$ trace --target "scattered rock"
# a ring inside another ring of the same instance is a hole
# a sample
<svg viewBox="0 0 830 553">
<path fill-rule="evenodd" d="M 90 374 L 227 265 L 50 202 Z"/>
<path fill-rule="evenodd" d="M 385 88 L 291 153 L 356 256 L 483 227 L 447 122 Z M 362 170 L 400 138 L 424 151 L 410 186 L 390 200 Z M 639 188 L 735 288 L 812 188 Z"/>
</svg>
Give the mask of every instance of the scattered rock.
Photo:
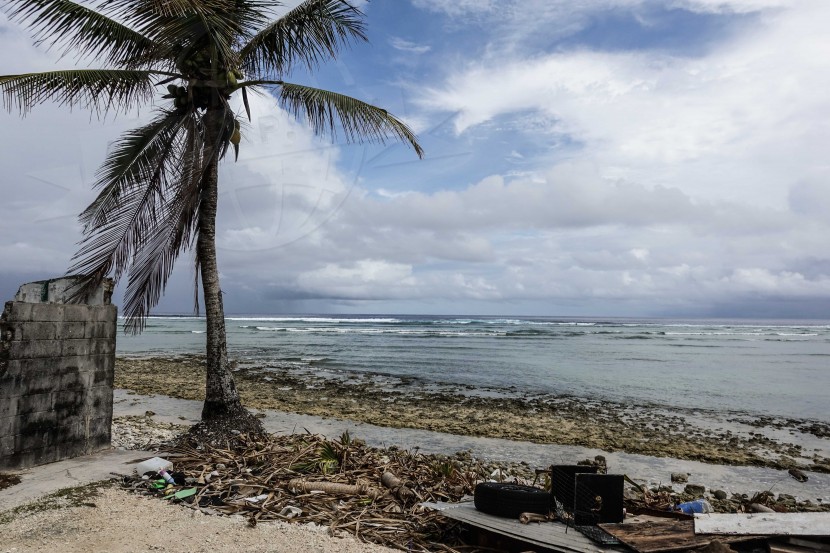
<svg viewBox="0 0 830 553">
<path fill-rule="evenodd" d="M 147 416 L 120 416 L 113 418 L 111 443 L 113 447 L 124 450 L 142 450 L 156 451 L 164 444 L 169 443 L 189 427 L 185 425 L 177 425 L 158 421 Z"/>
<path fill-rule="evenodd" d="M 700 549 L 695 549 L 696 553 L 735 553 L 736 550 L 732 549 L 729 545 L 724 544 L 716 539 L 708 545 Z"/>
<path fill-rule="evenodd" d="M 374 373 L 344 377 L 328 377 L 313 370 L 299 371 L 243 363 L 236 367 L 235 380 L 244 404 L 257 410 L 270 409 L 349 420 L 383 426 L 434 430 L 454 434 L 581 446 L 597 449 L 708 462 L 714 464 L 765 466 L 784 470 L 798 466 L 807 471 L 806 466 L 780 464 L 779 454 L 799 458 L 801 454 L 790 453 L 793 444 L 734 435 L 728 429 L 700 429 L 685 419 L 681 411 L 676 414 L 656 413 L 649 409 L 632 411 L 626 406 L 610 402 L 599 402 L 559 395 L 522 395 L 518 397 L 483 397 L 466 393 L 464 386 L 442 385 L 428 392 L 419 387 L 419 380 L 398 379 L 386 376 L 379 380 Z M 204 357 L 183 355 L 172 357 L 116 359 L 115 386 L 146 394 L 156 393 L 184 399 L 204 400 Z M 797 428 L 806 421 L 776 421 L 760 421 L 760 427 L 778 423 L 783 428 Z M 818 456 L 810 460 L 824 472 L 830 472 L 830 459 Z"/>
<path fill-rule="evenodd" d="M 688 481 L 688 474 L 684 473 L 672 473 L 671 476 L 671 482 L 676 483 L 687 483 Z"/>
<path fill-rule="evenodd" d="M 807 482 L 808 478 L 802 471 L 796 468 L 792 468 L 787 472 L 795 479 L 800 482 Z"/>
<path fill-rule="evenodd" d="M 713 494 L 716 499 L 721 500 L 726 500 L 728 496 L 726 492 L 722 490 L 715 490 Z"/>
<path fill-rule="evenodd" d="M 687 484 L 684 489 L 684 493 L 689 495 L 698 496 L 696 497 L 702 496 L 705 492 L 705 486 L 697 484 Z"/>
</svg>

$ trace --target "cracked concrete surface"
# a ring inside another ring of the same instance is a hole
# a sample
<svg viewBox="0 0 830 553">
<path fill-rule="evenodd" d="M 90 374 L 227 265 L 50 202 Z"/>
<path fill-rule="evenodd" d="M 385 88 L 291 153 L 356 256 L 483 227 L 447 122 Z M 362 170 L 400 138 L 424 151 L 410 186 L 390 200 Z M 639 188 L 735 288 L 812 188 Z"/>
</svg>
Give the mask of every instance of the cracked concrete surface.
<svg viewBox="0 0 830 553">
<path fill-rule="evenodd" d="M 132 470 L 131 464 L 159 454 L 153 452 L 108 450 L 89 455 L 43 465 L 19 471 L 12 471 L 20 476 L 21 483 L 0 491 L 0 512 L 31 502 L 41 497 L 65 488 L 78 486 L 109 479 L 115 474 L 129 474 Z"/>
</svg>

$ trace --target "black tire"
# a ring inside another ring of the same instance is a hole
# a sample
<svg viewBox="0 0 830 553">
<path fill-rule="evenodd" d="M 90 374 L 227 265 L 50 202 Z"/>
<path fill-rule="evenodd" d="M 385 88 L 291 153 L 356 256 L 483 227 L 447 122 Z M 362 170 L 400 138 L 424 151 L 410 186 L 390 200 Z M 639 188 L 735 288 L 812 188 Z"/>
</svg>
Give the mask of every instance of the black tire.
<svg viewBox="0 0 830 553">
<path fill-rule="evenodd" d="M 517 519 L 521 513 L 528 512 L 546 515 L 550 512 L 551 494 L 542 489 L 529 486 L 491 482 L 485 482 L 477 485 L 474 494 L 474 504 L 477 510 L 496 516 Z"/>
</svg>

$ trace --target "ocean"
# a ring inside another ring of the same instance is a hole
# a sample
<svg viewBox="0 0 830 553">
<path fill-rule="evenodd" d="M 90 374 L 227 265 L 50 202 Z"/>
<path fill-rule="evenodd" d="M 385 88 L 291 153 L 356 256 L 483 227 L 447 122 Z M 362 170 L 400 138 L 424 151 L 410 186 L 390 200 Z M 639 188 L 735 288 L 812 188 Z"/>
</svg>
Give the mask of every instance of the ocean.
<svg viewBox="0 0 830 553">
<path fill-rule="evenodd" d="M 830 321 L 741 320 L 677 320 L 600 318 L 504 317 L 296 315 L 292 316 L 228 316 L 227 323 L 229 356 L 244 364 L 283 368 L 344 379 L 356 372 L 427 386 L 455 387 L 471 393 L 514 395 L 564 395 L 650 407 L 685 408 L 699 411 L 830 421 Z M 198 317 L 151 317 L 141 336 L 118 334 L 118 355 L 153 355 L 198 354 L 204 351 L 204 319 Z"/>
</svg>

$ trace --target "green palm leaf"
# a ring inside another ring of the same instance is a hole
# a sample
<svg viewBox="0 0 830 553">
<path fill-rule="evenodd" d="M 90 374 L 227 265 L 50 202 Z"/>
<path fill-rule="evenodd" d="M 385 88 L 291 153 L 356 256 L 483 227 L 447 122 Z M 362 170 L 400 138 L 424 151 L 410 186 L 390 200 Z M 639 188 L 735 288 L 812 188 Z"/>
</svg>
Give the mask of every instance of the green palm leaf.
<svg viewBox="0 0 830 553">
<path fill-rule="evenodd" d="M 36 105 L 49 101 L 53 101 L 61 105 L 91 109 L 101 115 L 113 110 L 126 112 L 132 108 L 151 99 L 154 88 L 153 77 L 172 75 L 165 72 L 144 70 L 100 69 L 87 69 L 85 70 L 51 71 L 47 72 L 0 76 L 0 90 L 3 96 L 3 102 L 10 111 L 16 107 L 23 114 L 27 113 Z"/>
<path fill-rule="evenodd" d="M 136 333 L 142 330 L 149 312 L 157 303 L 163 293 L 175 263 L 181 253 L 190 248 L 198 232 L 200 193 L 202 181 L 212 148 L 205 142 L 205 127 L 198 118 L 189 117 L 184 120 L 185 132 L 183 138 L 175 143 L 176 150 L 175 157 L 178 161 L 175 179 L 166 195 L 162 213 L 153 222 L 153 226 L 145 232 L 149 238 L 138 245 L 132 260 L 126 293 L 124 311 L 126 318 L 125 330 Z M 197 257 L 196 269 L 198 274 L 199 266 Z"/>
<path fill-rule="evenodd" d="M 335 55 L 352 40 L 366 40 L 361 13 L 345 0 L 306 0 L 274 22 L 276 0 L 4 0 L 0 9 L 32 30 L 39 44 L 92 59 L 114 69 L 87 69 L 0 76 L 1 103 L 24 114 L 39 104 L 52 100 L 62 106 L 89 108 L 101 116 L 113 111 L 127 111 L 152 99 L 158 85 L 170 83 L 165 99 L 172 100 L 172 109 L 156 109 L 154 121 L 124 135 L 113 147 L 97 176 L 98 196 L 81 215 L 85 235 L 68 271 L 85 275 L 74 297 L 78 300 L 109 275 L 117 281 L 128 274 L 124 308 L 128 330 L 139 332 L 163 293 L 177 258 L 189 248 L 195 249 L 197 290 L 200 276 L 206 315 L 206 393 L 202 419 L 222 421 L 223 429 L 229 419 L 255 432 L 261 427 L 256 419 L 246 417 L 228 367 L 224 313 L 216 253 L 216 216 L 219 193 L 218 164 L 232 144 L 237 152 L 239 123 L 229 106 L 230 97 L 239 90 L 249 118 L 248 88 L 278 87 L 278 101 L 296 116 L 306 119 L 316 133 L 344 133 L 348 140 L 396 138 L 408 142 L 420 157 L 423 153 L 409 127 L 385 111 L 344 95 L 272 79 L 289 72 L 296 63 L 312 68 Z M 320 468 L 328 472 L 344 459 L 334 450 L 321 452 Z M 247 70 L 251 81 L 240 83 L 239 69 Z"/>
<path fill-rule="evenodd" d="M 118 63 L 126 68 L 136 68 L 141 66 L 139 60 L 147 59 L 152 51 L 158 47 L 152 40 L 127 26 L 108 17 L 104 14 L 69 0 L 7 0 L 7 10 L 11 21 L 29 25 L 38 44 L 46 44 L 49 48 L 60 47 L 65 50 L 74 50 L 80 55 L 99 59 L 109 64 Z"/>
<path fill-rule="evenodd" d="M 256 28 L 266 20 L 261 10 L 270 2 L 255 0 L 108 0 L 105 4 L 107 8 L 120 14 L 124 22 L 149 37 L 158 44 L 163 45 L 157 53 L 157 59 L 173 60 L 201 51 L 209 52 L 214 62 L 222 67 L 236 67 L 239 60 L 234 46 L 250 34 L 250 29 Z"/>
<path fill-rule="evenodd" d="M 175 176 L 178 165 L 178 149 L 174 146 L 188 116 L 179 116 L 173 113 L 165 113 L 160 119 L 144 128 L 147 135 L 142 141 L 151 143 L 154 138 L 167 142 L 167 148 L 145 149 L 143 157 L 133 164 L 136 168 L 135 176 L 142 175 L 139 181 L 116 181 L 121 187 L 116 195 L 110 186 L 105 186 L 98 198 L 87 210 L 93 214 L 98 204 L 108 204 L 108 213 L 98 225 L 87 228 L 80 248 L 73 258 L 74 264 L 68 271 L 88 275 L 90 286 L 111 272 L 116 280 L 128 269 L 136 250 L 151 236 L 148 231 L 156 226 L 164 214 L 165 197 L 176 182 Z M 141 141 L 134 130 L 115 147 L 114 156 L 128 157 L 135 142 Z M 164 126 L 164 136 L 160 138 L 154 136 L 160 126 Z"/>
<path fill-rule="evenodd" d="M 189 119 L 171 112 L 162 112 L 162 116 L 157 118 L 148 125 L 126 132 L 115 144 L 98 172 L 95 187 L 101 189 L 97 197 L 80 215 L 85 231 L 106 224 L 109 218 L 110 210 L 117 206 L 121 194 L 133 188 L 141 186 L 152 180 L 157 168 L 157 164 L 164 151 L 170 147 L 181 128 Z"/>
<path fill-rule="evenodd" d="M 342 46 L 347 45 L 351 39 L 366 40 L 361 12 L 344 0 L 307 0 L 302 3 L 257 33 L 240 51 L 241 64 L 247 73 L 254 75 L 263 75 L 274 74 L 281 76 L 287 74 L 292 66 L 299 62 L 312 69 L 325 59 L 334 57 Z"/>
<path fill-rule="evenodd" d="M 298 118 L 305 118 L 315 132 L 319 134 L 329 133 L 334 137 L 341 129 L 348 141 L 364 139 L 383 143 L 392 136 L 411 145 L 420 158 L 424 153 L 415 136 L 408 126 L 384 110 L 348 96 L 333 92 L 305 86 L 276 81 L 268 84 L 276 84 L 280 86 L 279 101 L 282 106 Z"/>
</svg>

